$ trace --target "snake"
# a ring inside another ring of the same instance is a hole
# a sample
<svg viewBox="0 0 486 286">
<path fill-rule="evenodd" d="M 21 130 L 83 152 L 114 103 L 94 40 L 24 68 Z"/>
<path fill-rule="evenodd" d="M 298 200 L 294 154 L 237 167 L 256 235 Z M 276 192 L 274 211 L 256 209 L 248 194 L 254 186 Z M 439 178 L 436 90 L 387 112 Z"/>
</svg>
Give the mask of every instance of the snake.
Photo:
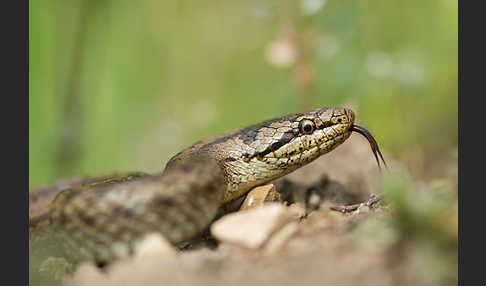
<svg viewBox="0 0 486 286">
<path fill-rule="evenodd" d="M 290 114 L 247 127 L 227 132 L 196 143 L 173 156 L 167 163 L 163 172 L 155 174 L 132 172 L 64 182 L 29 193 L 29 229 L 31 234 L 46 227 L 52 227 L 62 238 L 63 243 L 82 253 L 83 259 L 98 261 L 109 261 L 134 253 L 137 242 L 149 233 L 159 233 L 174 245 L 200 235 L 211 224 L 220 208 L 243 196 L 253 188 L 283 176 L 313 161 L 320 156 L 333 150 L 347 140 L 354 131 L 366 137 L 379 167 L 378 154 L 386 167 L 385 161 L 376 141 L 368 130 L 355 124 L 355 113 L 350 108 L 321 108 L 306 112 Z"/>
</svg>

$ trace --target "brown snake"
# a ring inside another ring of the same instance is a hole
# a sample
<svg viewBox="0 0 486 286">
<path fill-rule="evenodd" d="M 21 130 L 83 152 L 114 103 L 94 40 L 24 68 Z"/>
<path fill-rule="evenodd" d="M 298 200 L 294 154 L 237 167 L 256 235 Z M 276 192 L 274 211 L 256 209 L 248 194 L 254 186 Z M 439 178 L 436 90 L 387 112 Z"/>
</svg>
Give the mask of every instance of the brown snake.
<svg viewBox="0 0 486 286">
<path fill-rule="evenodd" d="M 353 110 L 342 108 L 323 108 L 304 113 L 292 114 L 226 133 L 197 143 L 177 154 L 169 160 L 163 173 L 155 175 L 131 173 L 89 179 L 84 181 L 65 182 L 30 194 L 29 225 L 32 234 L 46 226 L 53 227 L 62 237 L 63 241 L 80 251 L 87 260 L 107 261 L 131 253 L 136 242 L 146 234 L 152 232 L 160 233 L 174 244 L 191 239 L 206 229 L 212 221 L 220 207 L 242 196 L 252 188 L 280 177 L 291 172 L 339 146 L 355 131 L 365 136 L 368 140 L 379 166 L 378 154 L 384 162 L 376 142 L 367 130 L 354 124 L 355 116 Z"/>
</svg>

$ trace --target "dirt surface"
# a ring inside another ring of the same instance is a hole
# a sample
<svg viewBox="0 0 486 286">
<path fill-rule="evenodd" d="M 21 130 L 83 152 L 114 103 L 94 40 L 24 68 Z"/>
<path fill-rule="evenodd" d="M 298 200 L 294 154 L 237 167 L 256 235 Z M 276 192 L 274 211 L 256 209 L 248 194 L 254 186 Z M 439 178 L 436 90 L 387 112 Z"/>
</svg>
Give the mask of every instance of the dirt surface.
<svg viewBox="0 0 486 286">
<path fill-rule="evenodd" d="M 196 240 L 180 245 L 176 248 L 170 246 L 160 237 L 140 247 L 141 251 L 133 257 L 126 258 L 101 269 L 90 263 L 83 263 L 77 267 L 59 258 L 45 262 L 39 271 L 64 285 L 218 285 L 430 285 L 457 285 L 454 274 L 449 279 L 442 269 L 436 269 L 434 263 L 427 264 L 427 257 L 422 256 L 424 244 L 406 240 L 403 231 L 398 231 L 390 219 L 395 213 L 387 202 L 379 202 L 368 207 L 364 205 L 346 214 L 331 210 L 330 206 L 355 204 L 367 201 L 371 194 L 379 192 L 380 173 L 367 142 L 358 136 L 352 136 L 347 142 L 329 154 L 273 183 L 275 187 L 262 188 L 263 192 L 277 189 L 280 201 L 261 199 L 263 206 L 234 212 L 220 217 L 213 225 L 220 223 L 218 239 L 213 236 L 211 230 Z M 384 154 L 392 173 L 403 168 Z M 227 223 L 227 231 L 222 225 L 225 219 L 241 223 Z M 446 229 L 454 229 L 454 217 L 451 226 L 446 224 Z M 275 204 L 276 211 L 270 211 L 270 204 Z M 239 238 L 230 237 L 236 233 L 242 233 Z M 445 256 L 453 264 L 454 256 Z M 234 203 L 232 212 L 240 206 Z M 457 209 L 452 215 L 457 219 Z"/>
</svg>

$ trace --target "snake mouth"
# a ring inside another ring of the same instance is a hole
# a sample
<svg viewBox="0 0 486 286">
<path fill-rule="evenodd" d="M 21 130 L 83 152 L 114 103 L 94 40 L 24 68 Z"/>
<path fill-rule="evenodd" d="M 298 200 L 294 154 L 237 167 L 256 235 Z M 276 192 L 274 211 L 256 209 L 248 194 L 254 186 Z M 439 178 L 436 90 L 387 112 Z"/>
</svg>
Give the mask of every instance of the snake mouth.
<svg viewBox="0 0 486 286">
<path fill-rule="evenodd" d="M 376 141 L 369 131 L 364 128 L 360 126 L 352 124 L 349 130 L 354 131 L 362 135 L 367 139 L 369 143 L 377 163 L 381 171 L 381 169 L 380 162 L 378 156 L 379 154 L 379 156 L 383 162 L 386 169 L 388 169 L 387 165 L 380 150 Z"/>
</svg>

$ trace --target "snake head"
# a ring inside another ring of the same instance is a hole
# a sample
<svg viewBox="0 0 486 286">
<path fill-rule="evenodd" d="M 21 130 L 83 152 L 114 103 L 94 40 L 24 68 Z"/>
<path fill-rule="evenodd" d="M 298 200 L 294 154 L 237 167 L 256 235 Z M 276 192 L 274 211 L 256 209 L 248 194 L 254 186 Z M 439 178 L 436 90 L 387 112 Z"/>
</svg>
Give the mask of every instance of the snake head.
<svg viewBox="0 0 486 286">
<path fill-rule="evenodd" d="M 379 158 L 382 160 L 386 168 L 387 166 L 385 161 L 376 141 L 369 131 L 363 127 L 358 125 L 354 124 L 355 116 L 354 112 L 350 109 L 344 108 L 331 108 L 329 109 L 323 109 L 319 117 L 315 120 L 317 124 L 332 126 L 334 130 L 339 133 L 347 134 L 352 132 L 356 132 L 364 136 L 368 141 L 379 168 L 381 169 Z"/>
<path fill-rule="evenodd" d="M 344 108 L 324 108 L 317 111 L 314 121 L 316 125 L 317 129 L 322 129 L 328 127 L 332 127 L 338 133 L 344 133 L 348 132 L 352 125 L 354 124 L 355 116 L 354 112 L 350 109 Z"/>
<path fill-rule="evenodd" d="M 351 109 L 345 108 L 322 108 L 303 113 L 292 114 L 272 120 L 267 121 L 261 124 L 243 130 L 240 135 L 243 140 L 247 140 L 250 146 L 254 148 L 251 152 L 243 153 L 243 160 L 248 163 L 253 162 L 260 161 L 266 164 L 268 168 L 290 171 L 308 163 L 320 156 L 331 151 L 341 144 L 354 132 L 364 135 L 370 143 L 374 155 L 378 159 L 377 155 L 378 153 L 384 162 L 383 158 L 376 142 L 370 132 L 354 123 L 355 119 L 355 114 Z"/>
<path fill-rule="evenodd" d="M 346 140 L 351 135 L 351 131 L 355 118 L 355 114 L 351 109 L 343 108 L 322 108 L 304 114 L 302 118 L 296 118 L 299 122 L 298 135 L 304 146 L 304 153 L 306 150 L 310 153 L 317 153 L 318 156 L 329 152 L 334 149 Z M 309 157 L 314 159 L 314 154 L 309 154 Z"/>
<path fill-rule="evenodd" d="M 355 116 L 353 110 L 342 108 L 324 108 L 302 113 L 292 114 L 272 120 L 266 121 L 261 124 L 244 129 L 240 133 L 239 138 L 251 148 L 250 151 L 242 154 L 244 161 L 248 163 L 253 162 L 258 165 L 258 161 L 265 163 L 267 169 L 289 172 L 292 170 L 308 163 L 320 156 L 332 150 L 343 142 L 350 136 Z"/>
</svg>

